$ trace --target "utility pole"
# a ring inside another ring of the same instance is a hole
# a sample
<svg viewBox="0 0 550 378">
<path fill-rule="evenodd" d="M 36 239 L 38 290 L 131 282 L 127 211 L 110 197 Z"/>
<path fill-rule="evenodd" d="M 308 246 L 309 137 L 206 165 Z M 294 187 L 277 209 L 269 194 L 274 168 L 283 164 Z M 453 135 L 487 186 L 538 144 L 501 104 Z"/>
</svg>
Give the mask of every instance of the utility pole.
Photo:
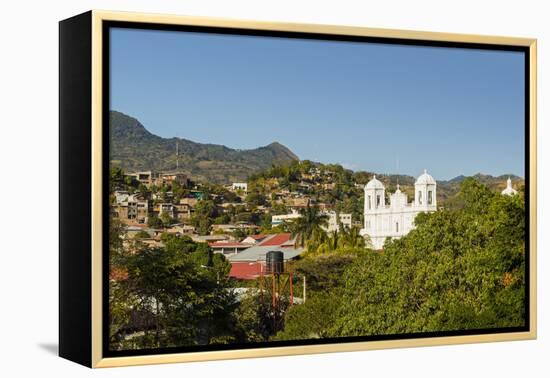
<svg viewBox="0 0 550 378">
<path fill-rule="evenodd" d="M 303 279 L 303 303 L 307 302 L 306 301 L 306 277 L 304 274 Z"/>
</svg>

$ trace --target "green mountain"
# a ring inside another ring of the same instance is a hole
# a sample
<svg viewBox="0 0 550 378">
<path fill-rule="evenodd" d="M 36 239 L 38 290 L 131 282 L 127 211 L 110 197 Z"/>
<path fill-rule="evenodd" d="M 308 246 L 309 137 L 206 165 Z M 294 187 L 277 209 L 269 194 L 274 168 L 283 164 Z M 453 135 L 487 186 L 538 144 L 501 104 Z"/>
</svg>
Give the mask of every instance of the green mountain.
<svg viewBox="0 0 550 378">
<path fill-rule="evenodd" d="M 222 145 L 197 143 L 186 139 L 178 138 L 163 138 L 151 133 L 136 119 L 116 111 L 110 111 L 110 160 L 113 165 L 117 165 L 129 172 L 143 170 L 176 171 L 178 160 L 179 166 L 178 172 L 187 173 L 192 179 L 220 183 L 226 183 L 245 180 L 251 174 L 267 169 L 273 165 L 300 159 L 294 153 L 280 143 L 275 142 L 263 147 L 249 150 L 240 150 L 232 149 Z M 179 152 L 179 159 L 176 155 L 176 144 Z"/>
</svg>

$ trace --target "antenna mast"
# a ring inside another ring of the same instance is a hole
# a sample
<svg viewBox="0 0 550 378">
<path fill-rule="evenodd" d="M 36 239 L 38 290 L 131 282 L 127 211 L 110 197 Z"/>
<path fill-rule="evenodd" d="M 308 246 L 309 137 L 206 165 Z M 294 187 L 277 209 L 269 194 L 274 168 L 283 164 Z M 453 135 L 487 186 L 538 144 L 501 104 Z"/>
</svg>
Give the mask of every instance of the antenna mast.
<svg viewBox="0 0 550 378">
<path fill-rule="evenodd" d="M 176 170 L 179 171 L 179 142 L 180 141 L 176 140 Z"/>
</svg>

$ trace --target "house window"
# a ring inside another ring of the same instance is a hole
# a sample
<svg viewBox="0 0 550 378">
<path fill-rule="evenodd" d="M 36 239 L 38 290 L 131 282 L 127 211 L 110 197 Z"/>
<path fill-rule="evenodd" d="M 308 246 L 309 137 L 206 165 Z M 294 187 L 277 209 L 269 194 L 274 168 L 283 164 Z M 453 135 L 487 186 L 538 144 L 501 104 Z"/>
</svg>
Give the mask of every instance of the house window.
<svg viewBox="0 0 550 378">
<path fill-rule="evenodd" d="M 376 200 L 376 207 L 379 207 L 381 203 L 381 196 L 379 195 L 377 195 Z"/>
<path fill-rule="evenodd" d="M 370 211 L 371 207 L 371 197 L 369 194 L 368 198 L 367 203 L 368 201 L 368 208 Z"/>
<path fill-rule="evenodd" d="M 433 196 L 431 189 L 429 192 L 428 190 L 428 205 L 432 205 L 433 200 L 432 196 Z"/>
<path fill-rule="evenodd" d="M 419 191 L 418 194 L 418 202 L 421 206 L 422 204 L 422 191 Z"/>
<path fill-rule="evenodd" d="M 396 222 L 396 233 L 399 233 L 399 224 L 400 223 Z"/>
</svg>

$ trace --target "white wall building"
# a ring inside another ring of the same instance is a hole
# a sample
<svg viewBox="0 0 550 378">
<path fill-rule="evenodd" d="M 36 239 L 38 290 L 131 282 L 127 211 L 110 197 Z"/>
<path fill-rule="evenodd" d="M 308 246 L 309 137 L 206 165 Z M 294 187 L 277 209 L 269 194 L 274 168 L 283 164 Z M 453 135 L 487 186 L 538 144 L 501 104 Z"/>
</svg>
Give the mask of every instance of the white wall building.
<svg viewBox="0 0 550 378">
<path fill-rule="evenodd" d="M 274 226 L 280 225 L 286 222 L 295 220 L 296 219 L 301 217 L 301 214 L 296 210 L 292 209 L 290 214 L 274 215 L 273 214 L 271 223 Z"/>
<path fill-rule="evenodd" d="M 337 219 L 336 212 L 332 211 L 328 211 L 323 213 L 329 216 L 328 222 L 328 226 L 326 229 L 327 232 L 331 232 L 339 230 L 339 225 Z M 340 213 L 339 216 L 340 223 L 346 228 L 350 229 L 352 226 L 352 214 L 342 213 Z"/>
<path fill-rule="evenodd" d="M 512 186 L 512 182 L 510 178 L 508 178 L 507 181 L 507 187 L 502 191 L 502 195 L 505 195 L 512 196 L 517 194 L 517 192 Z"/>
<path fill-rule="evenodd" d="M 423 174 L 419 176 L 415 183 L 415 197 L 413 203 L 408 203 L 407 195 L 401 192 L 398 184 L 396 192 L 390 195 L 390 203 L 386 205 L 385 196 L 385 186 L 374 176 L 372 180 L 368 182 L 364 189 L 365 194 L 364 215 L 364 227 L 361 231 L 362 236 L 369 235 L 373 249 L 382 249 L 386 238 L 398 238 L 404 236 L 414 228 L 414 221 L 417 215 L 422 212 L 434 212 L 437 210 L 436 191 L 436 181 L 425 170 Z"/>
<path fill-rule="evenodd" d="M 235 182 L 237 183 L 232 183 L 231 189 L 234 191 L 240 190 L 244 192 L 245 193 L 247 193 L 248 189 L 248 187 L 247 183 L 243 182 Z"/>
</svg>

